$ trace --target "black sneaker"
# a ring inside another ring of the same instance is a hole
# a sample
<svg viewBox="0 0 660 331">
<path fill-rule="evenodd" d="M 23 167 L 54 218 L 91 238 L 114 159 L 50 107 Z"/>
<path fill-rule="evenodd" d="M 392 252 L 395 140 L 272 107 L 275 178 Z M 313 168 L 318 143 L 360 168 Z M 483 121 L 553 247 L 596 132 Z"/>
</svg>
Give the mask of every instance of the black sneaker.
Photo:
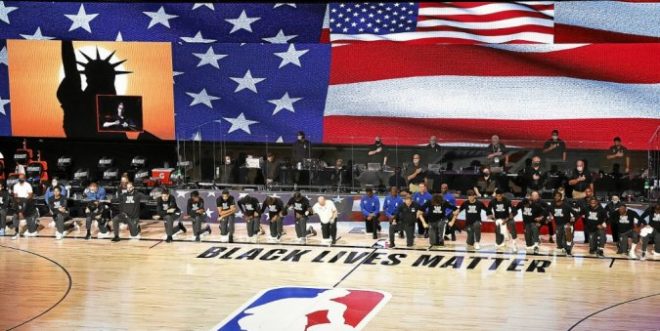
<svg viewBox="0 0 660 331">
<path fill-rule="evenodd" d="M 404 238 L 404 233 L 405 232 L 401 231 L 399 233 L 399 238 L 403 238 L 402 239 Z"/>
<path fill-rule="evenodd" d="M 597 257 L 600 258 L 605 258 L 605 257 L 602 250 L 598 250 L 597 253 Z"/>
<path fill-rule="evenodd" d="M 534 255 L 538 255 L 539 251 L 539 247 L 536 247 L 535 245 L 533 252 Z"/>
<path fill-rule="evenodd" d="M 444 241 L 439 242 L 436 246 L 442 247 L 446 246 L 445 245 Z"/>
<path fill-rule="evenodd" d="M 205 231 L 209 233 L 210 236 L 212 232 L 212 231 L 210 226 L 207 225 L 207 227 Z"/>
<path fill-rule="evenodd" d="M 444 235 L 443 239 L 447 241 L 450 241 L 450 237 L 448 235 Z"/>
<path fill-rule="evenodd" d="M 186 227 L 184 226 L 182 222 L 179 222 L 178 225 L 179 229 L 184 233 L 188 232 L 187 231 Z"/>
<path fill-rule="evenodd" d="M 452 233 L 451 236 L 451 241 L 456 241 L 456 237 L 455 233 Z"/>
<path fill-rule="evenodd" d="M 115 242 L 119 242 L 120 240 L 120 238 L 116 236 L 117 237 L 115 237 L 110 241 Z"/>
<path fill-rule="evenodd" d="M 86 233 L 85 240 L 87 240 L 91 239 L 91 234 L 89 231 Z"/>
<path fill-rule="evenodd" d="M 567 247 L 566 250 L 566 255 L 568 256 L 572 256 L 571 247 Z"/>
<path fill-rule="evenodd" d="M 428 229 L 424 231 L 424 238 L 429 238 L 429 233 Z"/>
<path fill-rule="evenodd" d="M 167 236 L 166 241 L 167 243 L 171 243 L 173 239 L 172 240 L 172 236 Z"/>
<path fill-rule="evenodd" d="M 195 238 L 196 243 L 197 242 L 200 242 L 201 240 L 199 235 L 198 234 Z"/>
<path fill-rule="evenodd" d="M 234 241 L 233 242 L 233 237 L 231 234 L 229 237 L 228 243 L 233 243 Z"/>
<path fill-rule="evenodd" d="M 591 251 L 590 249 L 589 254 L 592 255 L 596 254 L 596 251 L 592 250 Z"/>
</svg>

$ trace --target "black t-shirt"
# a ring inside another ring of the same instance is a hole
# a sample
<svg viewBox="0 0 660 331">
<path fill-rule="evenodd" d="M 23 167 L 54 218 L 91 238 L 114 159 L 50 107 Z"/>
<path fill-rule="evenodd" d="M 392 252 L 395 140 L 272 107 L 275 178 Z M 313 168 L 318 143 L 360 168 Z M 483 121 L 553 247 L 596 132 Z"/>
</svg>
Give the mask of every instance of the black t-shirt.
<svg viewBox="0 0 660 331">
<path fill-rule="evenodd" d="M 368 162 L 371 163 L 383 163 L 385 157 L 387 157 L 387 150 L 385 146 L 382 142 L 377 142 L 379 143 L 374 143 L 369 149 L 370 152 L 375 151 L 379 148 L 381 148 L 381 151 L 373 155 L 368 155 Z"/>
<path fill-rule="evenodd" d="M 640 223 L 640 218 L 638 214 L 633 210 L 627 209 L 626 214 L 622 215 L 617 211 L 611 214 L 611 220 L 612 224 L 617 224 L 617 226 L 619 233 L 623 233 L 629 231 L 633 229 L 635 225 Z"/>
<path fill-rule="evenodd" d="M 544 205 L 539 201 L 532 201 L 528 199 L 524 199 L 518 204 L 516 208 L 522 212 L 523 223 L 531 223 L 536 222 L 536 218 L 543 216 L 547 216 L 547 211 Z"/>
<path fill-rule="evenodd" d="M 459 211 L 465 211 L 466 224 L 469 225 L 482 220 L 481 216 L 481 212 L 486 211 L 488 215 L 489 212 L 481 201 L 476 200 L 472 204 L 469 200 L 465 200 L 461 205 Z"/>
<path fill-rule="evenodd" d="M 227 200 L 223 199 L 222 195 L 216 199 L 216 206 L 222 210 L 223 211 L 229 210 L 231 207 L 235 205 L 234 197 L 230 195 Z"/>
<path fill-rule="evenodd" d="M 623 153 L 623 157 L 625 157 L 628 155 L 628 151 L 627 148 L 622 145 L 616 146 L 617 145 L 612 145 L 608 150 L 608 155 L 613 155 L 619 153 L 617 152 L 621 152 Z"/>
<path fill-rule="evenodd" d="M 53 215 L 57 215 L 61 213 L 58 208 L 67 208 L 68 204 L 67 198 L 62 195 L 60 195 L 59 199 L 54 196 L 50 199 L 49 204 L 49 206 Z"/>
<path fill-rule="evenodd" d="M 292 197 L 287 203 L 287 207 L 292 207 L 296 215 L 305 216 L 305 212 L 309 212 L 308 215 L 311 214 L 311 207 L 309 203 L 309 200 L 305 197 L 301 197 L 301 199 L 300 200 L 296 200 Z"/>
<path fill-rule="evenodd" d="M 421 168 L 422 170 L 421 172 L 416 175 L 416 176 L 409 180 L 408 181 L 409 184 L 418 184 L 424 182 L 424 180 L 426 176 L 426 170 L 425 168 L 421 166 L 421 162 L 418 166 L 414 166 L 412 163 L 407 169 L 406 174 L 406 178 L 411 175 L 417 170 L 415 169 Z"/>
<path fill-rule="evenodd" d="M 584 176 L 586 180 L 579 182 L 573 186 L 573 190 L 581 192 L 583 192 L 589 187 L 593 180 L 591 175 L 588 171 L 584 170 L 580 174 L 575 168 L 572 175 L 569 179 L 569 181 L 575 179 L 579 178 L 580 176 Z"/>
<path fill-rule="evenodd" d="M 167 200 L 163 200 L 162 197 L 158 197 L 156 201 L 157 207 L 157 214 L 161 216 L 162 217 L 166 216 L 168 214 L 176 214 L 180 213 L 180 209 L 178 207 L 176 203 L 176 199 L 172 195 L 168 195 L 168 196 Z M 175 209 L 173 213 L 169 213 L 167 209 L 171 209 L 173 208 Z"/>
<path fill-rule="evenodd" d="M 411 225 L 415 223 L 417 219 L 417 212 L 421 211 L 421 207 L 417 203 L 413 201 L 409 206 L 404 203 L 400 204 L 395 213 L 393 219 L 402 224 Z"/>
<path fill-rule="evenodd" d="M 584 221 L 586 229 L 590 232 L 596 231 L 598 225 L 603 223 L 607 221 L 608 216 L 606 210 L 601 206 L 599 205 L 594 209 L 590 207 L 585 211 L 585 216 Z"/>
<path fill-rule="evenodd" d="M 205 211 L 204 202 L 205 201 L 201 198 L 196 202 L 194 202 L 192 198 L 189 198 L 187 204 L 187 211 L 188 215 L 192 215 L 194 216 L 198 215 L 197 210 L 201 210 L 200 209 Z"/>
<path fill-rule="evenodd" d="M 238 202 L 239 209 L 247 216 L 254 216 L 255 212 L 259 213 L 259 200 L 254 197 L 248 195 L 240 199 Z"/>
<path fill-rule="evenodd" d="M 11 197 L 8 191 L 4 190 L 0 190 L 0 209 L 5 210 L 9 208 L 11 201 Z"/>
<path fill-rule="evenodd" d="M 651 207 L 647 208 L 644 212 L 640 217 L 642 224 L 649 225 L 655 229 L 656 231 L 660 231 L 660 213 L 655 213 L 655 209 L 652 205 Z M 646 220 L 647 216 L 649 219 L 648 223 Z"/>
<path fill-rule="evenodd" d="M 429 164 L 438 163 L 441 161 L 441 149 L 439 145 L 438 144 L 432 145 L 429 142 L 424 149 L 423 154 L 425 156 L 425 160 L 427 160 Z"/>
<path fill-rule="evenodd" d="M 489 214 L 494 215 L 494 219 L 503 219 L 505 220 L 510 218 L 514 213 L 515 209 L 512 207 L 511 202 L 507 198 L 503 198 L 502 201 L 498 201 L 494 197 L 489 203 L 488 210 L 489 208 Z"/>
<path fill-rule="evenodd" d="M 428 208 L 421 208 L 428 211 L 426 215 L 428 222 L 433 223 L 439 222 L 442 220 L 447 219 L 447 215 L 446 210 L 449 209 L 453 211 L 456 207 L 444 200 L 441 205 L 434 205 L 429 202 L 428 204 L 427 202 Z"/>
<path fill-rule="evenodd" d="M 120 212 L 124 213 L 130 218 L 134 219 L 139 218 L 140 212 L 140 203 L 148 199 L 144 194 L 134 190 L 130 194 L 128 191 L 119 195 L 119 208 Z"/>
<path fill-rule="evenodd" d="M 505 145 L 501 143 L 494 145 L 492 143 L 488 145 L 487 150 L 487 154 L 493 154 L 491 153 L 501 152 L 502 154 L 503 155 L 493 157 L 493 158 L 489 160 L 491 166 L 497 167 L 501 167 L 504 166 L 505 157 L 506 151 Z"/>
<path fill-rule="evenodd" d="M 559 226 L 570 222 L 571 218 L 576 218 L 579 216 L 579 212 L 578 212 L 567 203 L 563 201 L 559 206 L 554 202 L 552 202 L 549 208 L 550 215 L 555 219 L 556 224 Z"/>
<path fill-rule="evenodd" d="M 310 158 L 310 144 L 308 140 L 302 140 L 304 141 L 297 140 L 292 146 L 292 162 L 296 163 L 301 161 L 306 158 Z"/>
<path fill-rule="evenodd" d="M 546 175 L 543 172 L 540 167 L 536 169 L 532 167 L 527 167 L 525 171 L 524 177 L 527 188 L 538 191 L 542 189 Z M 534 179 L 535 174 L 539 179 Z"/>
<path fill-rule="evenodd" d="M 566 146 L 564 141 L 560 139 L 557 139 L 556 141 L 552 139 L 548 139 L 544 144 L 543 148 L 544 150 L 554 145 L 555 146 L 557 146 L 552 150 L 548 152 L 544 153 L 545 157 L 548 159 L 559 159 L 563 158 L 563 154 L 566 150 Z"/>
<path fill-rule="evenodd" d="M 17 213 L 20 212 L 26 217 L 30 217 L 35 215 L 37 210 L 36 207 L 35 203 L 33 199 L 26 199 L 22 198 L 15 201 L 16 205 L 16 209 Z"/>
<path fill-rule="evenodd" d="M 279 198 L 275 198 L 271 204 L 268 204 L 265 200 L 262 206 L 261 214 L 262 212 L 262 214 L 266 212 L 267 212 L 270 218 L 274 217 L 280 213 L 284 214 L 285 209 L 284 211 L 283 201 Z"/>
</svg>

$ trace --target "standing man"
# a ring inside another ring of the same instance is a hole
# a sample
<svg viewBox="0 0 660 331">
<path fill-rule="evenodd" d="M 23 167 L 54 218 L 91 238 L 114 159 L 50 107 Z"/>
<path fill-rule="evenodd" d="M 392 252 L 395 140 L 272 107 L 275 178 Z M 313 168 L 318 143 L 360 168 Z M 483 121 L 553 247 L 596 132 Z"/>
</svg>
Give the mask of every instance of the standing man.
<svg viewBox="0 0 660 331">
<path fill-rule="evenodd" d="M 11 205 L 11 197 L 8 191 L 5 189 L 3 181 L 0 181 L 0 236 L 5 236 L 5 229 L 7 225 L 7 217 L 10 205 Z"/>
<path fill-rule="evenodd" d="M 383 211 L 385 214 L 389 223 L 391 224 L 393 218 L 395 213 L 399 206 L 403 203 L 403 199 L 399 196 L 398 192 L 398 188 L 396 186 L 392 186 L 390 190 L 390 194 L 384 198 Z M 404 232 L 400 231 L 399 233 L 401 238 L 403 238 Z"/>
<path fill-rule="evenodd" d="M 255 198 L 248 194 L 243 197 L 244 198 L 239 199 L 238 204 L 240 211 L 243 213 L 243 217 L 246 223 L 248 238 L 249 242 L 256 243 L 260 232 L 260 214 L 259 201 Z"/>
<path fill-rule="evenodd" d="M 365 234 L 372 233 L 373 240 L 378 238 L 378 232 L 380 229 L 379 219 L 380 211 L 380 201 L 378 197 L 374 195 L 373 189 L 367 186 L 365 195 L 361 197 L 360 205 L 361 211 L 365 221 Z"/>
<path fill-rule="evenodd" d="M 87 204 L 85 209 L 86 221 L 85 223 L 87 231 L 84 239 L 89 240 L 91 236 L 92 221 L 96 219 L 99 232 L 96 238 L 106 238 L 110 235 L 108 222 L 110 218 L 110 209 L 104 201 L 106 198 L 106 190 L 95 182 L 91 182 L 88 187 L 84 190 L 83 195 L 84 200 Z"/>
<path fill-rule="evenodd" d="M 491 168 L 498 168 L 503 169 L 507 165 L 509 156 L 505 153 L 507 152 L 504 144 L 501 143 L 498 135 L 494 134 L 491 138 L 491 143 L 487 147 L 487 157 L 488 163 Z"/>
<path fill-rule="evenodd" d="M 646 253 L 649 241 L 652 239 L 655 243 L 654 248 L 653 257 L 660 257 L 660 203 L 656 203 L 654 207 L 650 207 L 640 216 L 643 227 L 640 231 L 640 235 L 642 238 L 642 251 L 641 260 L 646 260 Z M 648 223 L 646 220 L 647 216 L 649 219 Z"/>
<path fill-rule="evenodd" d="M 604 257 L 603 250 L 606 240 L 606 235 L 605 231 L 607 227 L 607 222 L 608 216 L 606 211 L 600 204 L 596 197 L 591 197 L 589 201 L 589 208 L 585 211 L 584 225 L 589 233 L 589 254 L 595 254 L 600 258 Z"/>
<path fill-rule="evenodd" d="M 429 140 L 429 143 L 425 146 L 424 151 L 424 157 L 428 162 L 429 163 L 440 163 L 441 159 L 441 150 L 440 145 L 437 144 L 437 137 L 435 136 L 431 136 Z"/>
<path fill-rule="evenodd" d="M 586 197 L 585 191 L 589 188 L 593 193 L 593 180 L 591 175 L 587 168 L 586 168 L 584 160 L 576 160 L 576 167 L 572 175 L 569 179 L 568 184 L 573 188 L 572 195 L 573 199 L 582 199 Z"/>
<path fill-rule="evenodd" d="M 494 219 L 496 226 L 495 234 L 497 247 L 500 248 L 505 245 L 505 240 L 510 240 L 510 247 L 512 247 L 514 251 L 517 251 L 517 244 L 516 242 L 517 236 L 514 217 L 518 213 L 511 204 L 510 200 L 504 197 L 503 193 L 498 191 L 493 199 L 489 203 L 488 207 L 490 218 Z"/>
<path fill-rule="evenodd" d="M 291 161 L 297 170 L 295 174 L 294 182 L 296 185 L 305 183 L 309 179 L 303 177 L 301 173 L 302 165 L 303 160 L 307 158 L 311 158 L 311 146 L 309 141 L 305 138 L 305 134 L 303 131 L 299 131 L 297 135 L 297 140 L 292 146 L 292 157 Z"/>
<path fill-rule="evenodd" d="M 637 258 L 635 251 L 636 247 L 639 242 L 639 227 L 641 223 L 639 215 L 635 211 L 628 209 L 625 203 L 621 203 L 618 208 L 618 210 L 611 215 L 611 223 L 616 225 L 618 230 L 620 246 L 618 250 L 619 254 L 627 254 L 630 258 L 635 259 Z M 629 251 L 628 248 L 628 243 L 629 239 L 633 242 Z"/>
<path fill-rule="evenodd" d="M 477 197 L 479 198 L 483 197 L 487 198 L 493 196 L 496 191 L 498 191 L 498 183 L 496 179 L 491 176 L 491 168 L 487 166 L 482 169 L 482 176 L 477 180 L 476 184 L 473 188 Z"/>
<path fill-rule="evenodd" d="M 33 193 L 32 186 L 26 182 L 26 178 L 24 173 L 19 173 L 18 182 L 15 183 L 12 189 L 13 196 L 13 200 L 16 205 L 16 214 L 13 220 L 16 232 L 12 239 L 17 239 L 20 235 L 19 227 L 21 218 L 25 218 L 27 223 L 27 230 L 24 235 L 27 237 L 32 236 L 37 237 L 37 222 L 38 213 L 33 200 Z"/>
<path fill-rule="evenodd" d="M 268 215 L 270 230 L 270 236 L 269 241 L 274 242 L 279 242 L 282 235 L 283 225 L 283 219 L 286 214 L 286 210 L 284 207 L 283 201 L 278 197 L 268 196 L 264 201 L 261 212 L 262 214 L 267 213 Z"/>
<path fill-rule="evenodd" d="M 461 204 L 460 208 L 454 211 L 452 220 L 449 226 L 453 226 L 460 212 L 465 210 L 465 226 L 467 233 L 467 239 L 466 244 L 469 246 L 474 246 L 474 250 L 480 250 L 481 229 L 482 217 L 481 215 L 482 211 L 486 211 L 488 216 L 489 211 L 488 210 L 481 201 L 477 200 L 476 193 L 472 190 L 468 190 L 467 195 L 468 199 Z"/>
<path fill-rule="evenodd" d="M 546 176 L 545 172 L 541 168 L 542 165 L 540 156 L 533 156 L 531 166 L 525 168 L 523 178 L 525 185 L 526 193 L 530 193 L 532 191 L 541 191 L 544 187 Z"/>
<path fill-rule="evenodd" d="M 190 197 L 187 202 L 187 215 L 192 219 L 193 229 L 193 233 L 197 242 L 201 241 L 200 236 L 205 233 L 211 234 L 211 227 L 207 224 L 204 231 L 201 230 L 202 223 L 206 221 L 206 210 L 204 204 L 204 200 L 200 198 L 199 192 L 195 190 L 191 192 Z"/>
<path fill-rule="evenodd" d="M 411 193 L 419 192 L 419 183 L 426 183 L 426 170 L 421 164 L 421 156 L 418 154 L 414 154 L 412 160 L 412 164 L 407 167 L 405 176 L 408 182 L 408 186 Z"/>
<path fill-rule="evenodd" d="M 520 202 L 517 208 L 522 211 L 523 222 L 525 226 L 525 233 L 526 249 L 533 249 L 534 254 L 538 254 L 540 243 L 539 233 L 540 231 L 540 227 L 547 214 L 546 208 L 541 204 L 539 192 L 534 191 L 529 194 L 529 198 L 526 198 Z"/>
<path fill-rule="evenodd" d="M 182 230 L 185 234 L 186 230 L 180 219 L 181 211 L 177 205 L 176 200 L 171 194 L 170 196 L 168 189 L 163 187 L 161 190 L 161 196 L 156 201 L 158 216 L 165 221 L 166 239 L 166 243 L 171 243 L 175 234 Z M 174 229 L 174 221 L 178 219 L 178 223 L 176 233 Z"/>
<path fill-rule="evenodd" d="M 428 203 L 428 209 L 426 215 L 426 219 L 428 222 L 428 228 L 427 232 L 429 235 L 431 246 L 437 245 L 440 246 L 444 246 L 444 236 L 445 230 L 448 220 L 447 214 L 445 213 L 447 209 L 455 210 L 456 207 L 446 202 L 441 194 L 434 194 L 432 198 Z"/>
<path fill-rule="evenodd" d="M 338 212 L 333 201 L 327 200 L 323 196 L 319 196 L 316 204 L 312 207 L 314 214 L 318 215 L 321 223 L 321 228 L 322 232 L 323 240 L 322 244 L 333 245 L 336 243 L 337 227 L 337 216 Z"/>
<path fill-rule="evenodd" d="M 272 152 L 268 152 L 267 155 L 266 160 L 263 164 L 263 175 L 265 179 L 265 184 L 269 187 L 279 181 L 280 163 L 275 157 L 275 156 Z"/>
<path fill-rule="evenodd" d="M 221 238 L 221 242 L 226 242 L 233 243 L 234 228 L 235 222 L 235 214 L 237 210 L 234 198 L 235 197 L 231 196 L 228 190 L 223 190 L 221 196 L 216 199 L 216 204 L 218 212 L 218 217 L 220 224 Z"/>
<path fill-rule="evenodd" d="M 383 165 L 387 164 L 388 155 L 385 147 L 382 143 L 380 136 L 376 136 L 374 143 L 369 149 L 368 154 L 368 163 L 378 163 Z"/>
<path fill-rule="evenodd" d="M 295 227 L 298 243 L 302 244 L 306 244 L 307 226 L 307 222 L 308 218 L 312 212 L 310 204 L 308 199 L 302 195 L 299 191 L 296 191 L 291 199 L 287 202 L 287 208 L 293 209 L 294 213 L 295 223 Z"/>
<path fill-rule="evenodd" d="M 557 249 L 565 251 L 568 256 L 572 255 L 574 227 L 576 219 L 579 215 L 564 199 L 562 192 L 555 192 L 553 196 L 553 201 L 549 208 L 549 213 L 551 218 L 554 219 L 556 228 L 556 239 Z"/>
<path fill-rule="evenodd" d="M 48 205 L 55 219 L 56 227 L 56 231 L 55 236 L 56 240 L 60 240 L 64 237 L 64 233 L 65 229 L 64 223 L 69 216 L 67 197 L 63 196 L 59 187 L 60 186 L 55 186 L 52 191 L 53 195 L 48 203 Z M 70 227 L 74 227 L 73 223 Z"/>
<path fill-rule="evenodd" d="M 565 142 L 559 138 L 559 133 L 556 129 L 552 131 L 551 138 L 545 142 L 542 150 L 542 154 L 543 154 L 547 164 L 552 162 L 561 161 L 566 161 L 567 154 Z"/>
<path fill-rule="evenodd" d="M 413 193 L 413 201 L 415 201 L 425 215 L 426 217 L 429 210 L 429 205 L 433 196 L 429 193 L 425 183 L 421 182 L 418 186 L 420 191 Z M 418 219 L 417 224 L 418 233 L 421 237 L 422 235 L 426 238 L 429 238 L 428 228 L 423 226 L 421 219 Z"/>
<path fill-rule="evenodd" d="M 617 164 L 620 170 L 620 166 L 619 162 L 625 161 L 625 173 L 629 173 L 630 169 L 630 157 L 627 148 L 621 144 L 621 138 L 617 136 L 613 139 L 614 145 L 610 147 L 606 155 L 606 159 L 611 162 L 613 170 Z"/>
<path fill-rule="evenodd" d="M 406 232 L 406 237 L 407 247 L 412 247 L 414 244 L 414 237 L 415 239 L 414 231 L 415 223 L 418 218 L 421 218 L 424 225 L 426 224 L 423 213 L 418 205 L 413 201 L 410 193 L 404 194 L 403 203 L 398 208 L 393 217 L 389 229 L 389 234 L 390 248 L 395 248 L 395 233 L 402 230 Z"/>
<path fill-rule="evenodd" d="M 118 199 L 115 200 L 119 202 L 119 213 L 112 219 L 113 225 L 114 237 L 111 241 L 116 242 L 120 241 L 119 233 L 120 229 L 119 224 L 121 222 L 128 223 L 131 239 L 140 239 L 140 234 L 141 230 L 139 222 L 141 207 L 140 209 L 140 204 L 148 199 L 147 196 L 135 190 L 133 183 L 129 181 L 126 185 L 126 192 L 120 194 Z"/>
</svg>

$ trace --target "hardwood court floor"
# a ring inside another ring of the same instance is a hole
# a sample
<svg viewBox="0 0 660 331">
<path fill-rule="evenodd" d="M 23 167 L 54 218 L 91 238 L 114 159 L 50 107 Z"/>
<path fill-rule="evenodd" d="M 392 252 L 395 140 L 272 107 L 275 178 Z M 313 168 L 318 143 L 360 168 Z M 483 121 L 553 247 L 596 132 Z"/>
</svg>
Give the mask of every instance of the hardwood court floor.
<svg viewBox="0 0 660 331">
<path fill-rule="evenodd" d="M 289 243 L 295 231 L 289 226 L 283 244 L 234 244 L 218 243 L 217 226 L 213 226 L 214 234 L 200 243 L 192 242 L 190 232 L 171 245 L 162 241 L 162 223 L 144 221 L 143 240 L 114 243 L 101 239 L 83 240 L 84 229 L 58 242 L 51 236 L 54 229 L 46 227 L 38 238 L 0 239 L 0 329 L 35 330 L 69 330 L 82 329 L 105 330 L 210 330 L 263 289 L 284 286 L 300 286 L 378 290 L 390 293 L 391 298 L 366 326 L 364 330 L 655 330 L 660 329 L 660 260 L 634 261 L 615 256 L 611 245 L 606 248 L 607 258 L 582 257 L 584 245 L 576 246 L 576 257 L 555 256 L 552 244 L 545 244 L 539 256 L 493 250 L 493 234 L 484 234 L 481 252 L 466 251 L 463 233 L 457 241 L 442 249 L 429 250 L 426 239 L 418 238 L 413 249 L 371 249 L 374 240 L 363 234 L 349 232 L 350 226 L 341 223 L 339 247 L 318 246 L 318 235 L 305 247 Z M 237 241 L 244 240 L 244 223 L 237 223 Z"/>
</svg>

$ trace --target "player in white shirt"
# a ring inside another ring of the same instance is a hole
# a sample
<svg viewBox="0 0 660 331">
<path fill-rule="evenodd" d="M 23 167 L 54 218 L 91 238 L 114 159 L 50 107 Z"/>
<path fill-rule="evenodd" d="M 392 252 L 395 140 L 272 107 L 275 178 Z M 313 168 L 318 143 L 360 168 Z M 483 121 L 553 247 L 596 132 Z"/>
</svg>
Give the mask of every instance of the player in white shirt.
<svg viewBox="0 0 660 331">
<path fill-rule="evenodd" d="M 327 245 L 336 243 L 337 225 L 336 226 L 337 216 L 337 210 L 333 201 L 327 200 L 323 196 L 319 196 L 316 204 L 312 207 L 313 213 L 319 216 L 321 224 L 323 238 L 322 243 Z"/>
</svg>

